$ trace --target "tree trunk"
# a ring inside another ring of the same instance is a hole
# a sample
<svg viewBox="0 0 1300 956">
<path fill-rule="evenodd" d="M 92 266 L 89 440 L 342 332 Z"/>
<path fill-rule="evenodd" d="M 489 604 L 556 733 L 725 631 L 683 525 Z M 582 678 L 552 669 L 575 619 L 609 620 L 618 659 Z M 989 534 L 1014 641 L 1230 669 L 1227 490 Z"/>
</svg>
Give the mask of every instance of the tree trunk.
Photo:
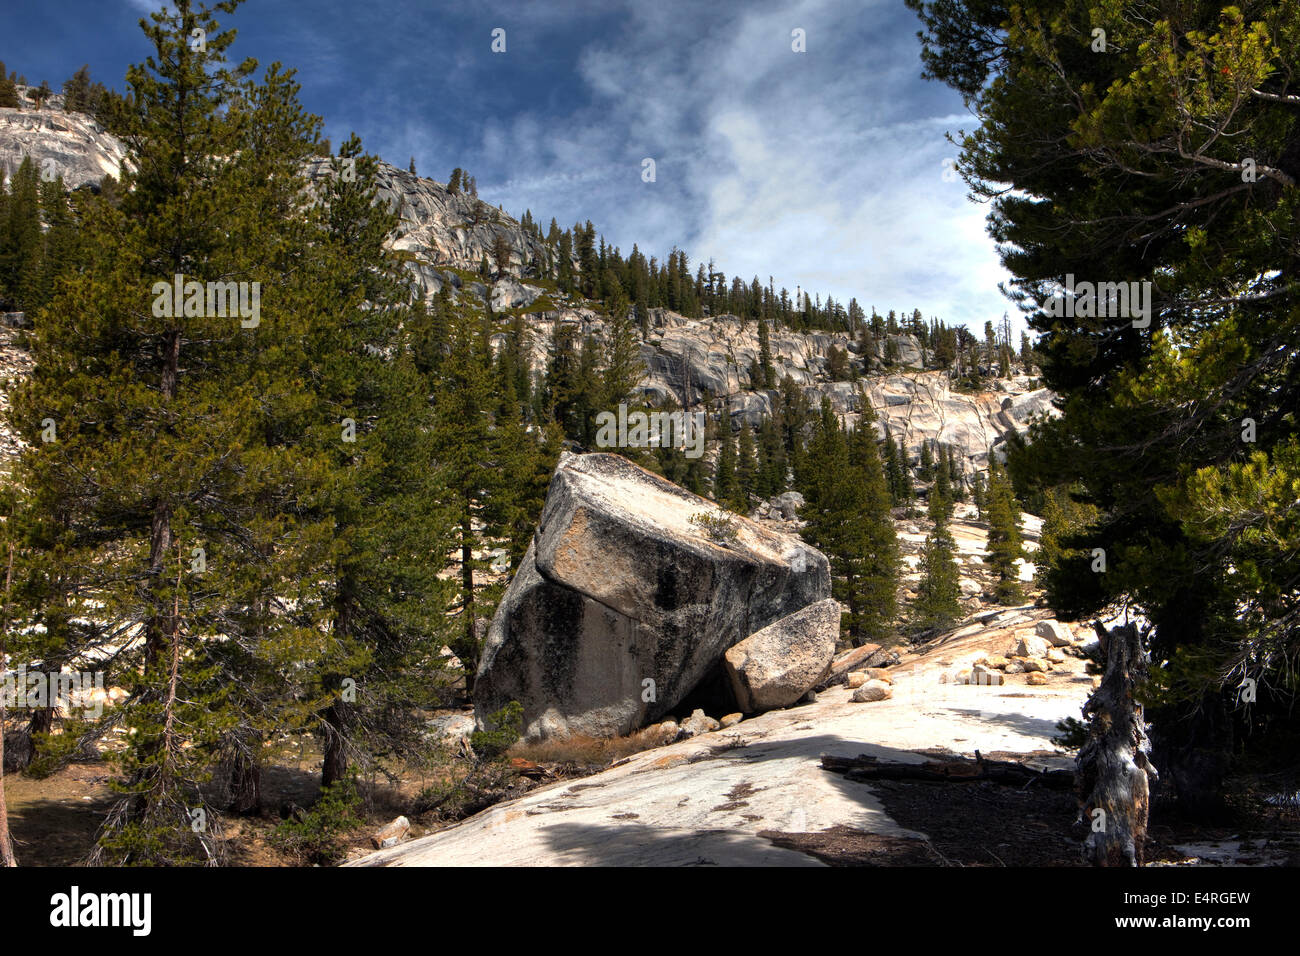
<svg viewBox="0 0 1300 956">
<path fill-rule="evenodd" d="M 14 856 L 7 815 L 7 803 L 4 791 L 4 738 L 5 708 L 0 704 L 0 867 L 17 867 L 16 861 Z M 3 666 L 4 656 L 2 638 L 0 638 L 0 666 Z"/>
<path fill-rule="evenodd" d="M 473 558 L 473 541 L 472 516 L 467 507 L 461 518 L 461 586 L 464 597 L 463 601 L 464 629 L 461 646 L 457 651 L 464 667 L 467 695 L 472 695 L 474 679 L 477 668 L 477 632 L 475 614 Z"/>
<path fill-rule="evenodd" d="M 5 755 L 4 734 L 6 711 L 0 698 L 0 867 L 17 867 L 13 850 L 7 815 L 7 802 L 4 790 L 4 761 Z M 11 587 L 14 549 L 11 542 L 8 549 L 8 566 L 6 576 L 4 605 L 3 612 L 0 616 L 0 670 L 7 666 L 7 653 L 6 640 L 8 624 L 8 599 Z"/>
<path fill-rule="evenodd" d="M 1076 782 L 1080 805 L 1079 823 L 1089 828 L 1083 847 L 1084 858 L 1096 866 L 1141 866 L 1147 829 L 1151 783 L 1159 776 L 1149 758 L 1150 748 L 1142 706 L 1135 698 L 1147 676 L 1148 660 L 1144 637 L 1133 623 L 1109 631 L 1099 622 L 1093 622 L 1108 662 L 1100 685 L 1084 706 L 1084 716 L 1089 722 L 1088 738 L 1077 757 Z"/>
<path fill-rule="evenodd" d="M 346 751 L 346 722 L 345 705 L 340 701 L 333 704 L 323 712 L 324 750 L 321 781 L 322 789 L 345 778 L 348 765 Z"/>
<path fill-rule="evenodd" d="M 258 813 L 262 805 L 260 786 L 260 768 L 255 757 L 258 740 L 254 739 L 245 746 L 245 741 L 240 741 L 236 746 L 230 759 L 227 780 L 228 803 L 226 809 L 237 814 L 245 815 Z"/>
</svg>

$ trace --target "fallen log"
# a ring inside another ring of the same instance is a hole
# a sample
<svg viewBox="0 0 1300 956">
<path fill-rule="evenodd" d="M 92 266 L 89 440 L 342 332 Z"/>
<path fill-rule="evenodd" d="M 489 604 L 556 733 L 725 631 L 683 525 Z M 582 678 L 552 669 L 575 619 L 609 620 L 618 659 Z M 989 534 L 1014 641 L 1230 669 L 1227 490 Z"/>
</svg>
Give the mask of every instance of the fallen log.
<svg viewBox="0 0 1300 956">
<path fill-rule="evenodd" d="M 894 780 L 939 783 L 959 783 L 986 782 L 1023 788 L 1034 786 L 1063 791 L 1075 789 L 1074 772 L 1069 770 L 1037 770 L 1017 762 L 989 760 L 976 751 L 975 760 L 957 757 L 914 763 L 881 760 L 867 755 L 850 758 L 827 755 L 822 758 L 823 769 L 843 774 L 847 779 L 863 782 L 877 780 Z"/>
</svg>

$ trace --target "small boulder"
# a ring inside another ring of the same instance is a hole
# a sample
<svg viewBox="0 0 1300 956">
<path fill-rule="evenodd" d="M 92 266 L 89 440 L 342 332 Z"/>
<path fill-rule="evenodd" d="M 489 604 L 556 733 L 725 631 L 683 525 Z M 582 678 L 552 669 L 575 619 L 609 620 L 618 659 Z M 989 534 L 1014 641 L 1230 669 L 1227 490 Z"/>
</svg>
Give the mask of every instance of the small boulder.
<svg viewBox="0 0 1300 956">
<path fill-rule="evenodd" d="M 994 654 L 986 657 L 984 663 L 986 667 L 996 670 L 1001 670 L 1008 666 L 1009 660 L 1006 656 Z"/>
<path fill-rule="evenodd" d="M 1023 662 L 1023 667 L 1025 671 L 1030 673 L 1039 672 L 1047 672 L 1050 668 L 1050 664 L 1045 658 L 1028 657 Z"/>
<path fill-rule="evenodd" d="M 1039 672 L 1028 673 L 1026 682 L 1027 684 L 1036 686 L 1048 683 L 1048 679 L 1045 673 Z"/>
<path fill-rule="evenodd" d="M 410 824 L 406 816 L 399 816 L 371 837 L 372 845 L 377 849 L 385 849 L 403 841 L 410 832 Z"/>
<path fill-rule="evenodd" d="M 866 678 L 880 680 L 893 685 L 893 680 L 889 673 L 886 669 L 873 667 L 867 669 L 863 672 Z"/>
<path fill-rule="evenodd" d="M 1005 674 L 1011 675 L 1023 673 L 1025 670 L 1023 663 L 1019 661 L 1010 661 L 1003 670 Z"/>
<path fill-rule="evenodd" d="M 847 686 L 851 689 L 856 689 L 862 686 L 869 678 L 865 671 L 858 671 L 847 674 Z"/>
<path fill-rule="evenodd" d="M 1065 663 L 1067 659 L 1066 652 L 1057 647 L 1053 647 L 1048 650 L 1046 658 L 1050 663 L 1057 664 Z"/>
<path fill-rule="evenodd" d="M 1074 641 L 1074 636 L 1069 628 L 1057 620 L 1051 619 L 1037 622 L 1034 635 L 1047 641 L 1054 647 L 1063 647 L 1071 645 Z"/>
<path fill-rule="evenodd" d="M 981 664 L 976 664 L 971 668 L 970 683 L 980 685 L 1001 685 L 1003 682 L 1003 675 L 1000 671 L 989 668 L 985 665 Z"/>
<path fill-rule="evenodd" d="M 852 702 L 875 702 L 891 698 L 893 692 L 891 686 L 883 681 L 877 680 L 868 680 L 860 687 L 855 690 L 851 698 Z"/>
<path fill-rule="evenodd" d="M 1026 635 L 1019 638 L 1014 646 L 1011 656 L 1033 658 L 1041 658 L 1046 655 L 1048 648 L 1048 643 L 1044 638 Z"/>
<path fill-rule="evenodd" d="M 679 739 L 684 739 L 715 731 L 721 728 L 720 722 L 706 715 L 702 709 L 696 709 L 689 718 L 681 722 Z"/>
<path fill-rule="evenodd" d="M 722 717 L 720 721 L 720 728 L 724 729 L 729 728 L 743 721 L 743 714 L 739 713 L 732 713 Z"/>
<path fill-rule="evenodd" d="M 681 727 L 675 720 L 668 719 L 647 729 L 647 732 L 662 743 L 670 743 L 679 737 Z"/>
</svg>

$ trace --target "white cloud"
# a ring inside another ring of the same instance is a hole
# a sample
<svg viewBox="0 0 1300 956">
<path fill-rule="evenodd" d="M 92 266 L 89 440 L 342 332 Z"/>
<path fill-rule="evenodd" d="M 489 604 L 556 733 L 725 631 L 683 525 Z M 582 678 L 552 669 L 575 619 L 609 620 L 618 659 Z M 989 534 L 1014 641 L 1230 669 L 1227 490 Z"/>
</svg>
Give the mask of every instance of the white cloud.
<svg viewBox="0 0 1300 956">
<path fill-rule="evenodd" d="M 1005 276 L 983 224 L 987 208 L 967 201 L 964 183 L 944 181 L 942 161 L 956 152 L 944 133 L 975 124 L 955 96 L 921 80 L 914 22 L 886 2 L 806 0 L 793 6 L 756 3 L 705 13 L 691 3 L 628 4 L 626 30 L 590 39 L 579 59 L 579 74 L 595 102 L 558 119 L 525 114 L 485 123 L 479 150 L 512 170 L 504 183 L 479 186 L 515 213 L 529 206 L 536 216 L 556 215 L 562 225 L 590 217 L 612 243 L 663 256 L 673 245 L 685 249 L 694 261 L 712 257 L 728 275 L 774 277 L 777 284 L 887 309 L 914 309 L 977 329 L 1011 307 L 996 287 Z M 656 158 L 658 183 L 644 184 L 639 177 L 642 156 Z M 789 33 L 795 26 L 807 30 L 807 54 L 792 53 Z"/>
</svg>

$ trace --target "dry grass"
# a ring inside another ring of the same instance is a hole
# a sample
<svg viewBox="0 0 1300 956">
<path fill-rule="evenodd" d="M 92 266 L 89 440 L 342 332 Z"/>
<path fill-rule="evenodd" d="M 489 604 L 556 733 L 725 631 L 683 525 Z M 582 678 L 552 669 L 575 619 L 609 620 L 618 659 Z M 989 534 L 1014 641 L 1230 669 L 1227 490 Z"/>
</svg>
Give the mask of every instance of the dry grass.
<svg viewBox="0 0 1300 956">
<path fill-rule="evenodd" d="M 604 767 L 634 754 L 658 747 L 665 743 L 661 734 L 653 728 L 646 728 L 628 736 L 605 739 L 576 734 L 563 738 L 552 739 L 535 743 L 519 742 L 510 748 L 509 756 L 522 758 L 540 764 L 572 764 L 582 767 Z"/>
</svg>

